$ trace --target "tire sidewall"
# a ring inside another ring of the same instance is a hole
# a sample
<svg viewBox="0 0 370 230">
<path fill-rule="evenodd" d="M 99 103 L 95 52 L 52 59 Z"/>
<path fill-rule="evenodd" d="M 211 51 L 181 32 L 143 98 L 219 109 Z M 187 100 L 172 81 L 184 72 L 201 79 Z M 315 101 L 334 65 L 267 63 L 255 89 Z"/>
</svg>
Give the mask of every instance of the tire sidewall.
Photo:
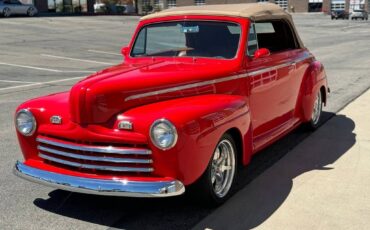
<svg viewBox="0 0 370 230">
<path fill-rule="evenodd" d="M 222 204 L 223 203 L 231 196 L 235 183 L 235 181 L 237 177 L 238 161 L 237 150 L 235 142 L 230 134 L 227 133 L 222 136 L 217 144 L 209 162 L 205 175 L 208 189 L 211 196 L 211 198 L 216 205 Z M 234 150 L 235 169 L 231 185 L 226 195 L 222 197 L 217 196 L 213 188 L 211 177 L 212 163 L 213 157 L 215 153 L 215 151 L 219 144 L 224 139 L 228 140 L 231 143 Z"/>
<path fill-rule="evenodd" d="M 321 90 L 319 90 L 319 92 L 314 95 L 316 95 L 315 100 L 316 102 L 317 98 L 317 95 L 320 94 L 321 100 L 320 110 L 319 117 L 316 123 L 314 121 L 311 117 L 311 119 L 309 123 L 311 128 L 313 129 L 317 129 L 320 123 L 322 115 L 322 110 L 323 100 L 322 102 L 323 96 Z"/>
</svg>

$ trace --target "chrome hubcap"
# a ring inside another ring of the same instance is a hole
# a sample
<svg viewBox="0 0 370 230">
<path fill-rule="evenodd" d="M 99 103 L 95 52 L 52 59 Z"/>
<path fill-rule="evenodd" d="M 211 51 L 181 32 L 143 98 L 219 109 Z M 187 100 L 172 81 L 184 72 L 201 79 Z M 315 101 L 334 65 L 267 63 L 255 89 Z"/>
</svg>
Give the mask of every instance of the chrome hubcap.
<svg viewBox="0 0 370 230">
<path fill-rule="evenodd" d="M 321 93 L 319 92 L 314 103 L 313 111 L 312 116 L 312 120 L 313 124 L 317 124 L 319 120 L 321 114 L 322 106 L 322 102 Z"/>
<path fill-rule="evenodd" d="M 211 180 L 214 192 L 218 197 L 222 198 L 227 194 L 231 187 L 233 180 L 235 172 L 235 152 L 232 143 L 228 140 L 224 138 L 218 145 L 214 153 L 212 161 L 211 176 Z"/>
</svg>

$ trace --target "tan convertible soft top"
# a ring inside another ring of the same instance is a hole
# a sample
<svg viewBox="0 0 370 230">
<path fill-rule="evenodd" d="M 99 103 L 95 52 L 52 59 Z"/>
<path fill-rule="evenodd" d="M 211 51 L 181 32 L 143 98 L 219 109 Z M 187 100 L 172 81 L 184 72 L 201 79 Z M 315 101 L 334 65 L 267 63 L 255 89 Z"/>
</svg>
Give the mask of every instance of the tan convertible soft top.
<svg viewBox="0 0 370 230">
<path fill-rule="evenodd" d="M 297 34 L 291 15 L 283 10 L 282 8 L 277 5 L 273 3 L 244 3 L 242 4 L 228 4 L 208 5 L 194 6 L 176 7 L 172 8 L 159 12 L 147 15 L 141 18 L 143 20 L 169 16 L 194 15 L 208 15 L 223 16 L 240 17 L 249 18 L 254 21 L 259 21 L 275 19 L 284 19 L 289 22 L 296 35 L 297 42 L 299 43 L 300 47 L 305 47 Z"/>
<path fill-rule="evenodd" d="M 261 20 L 269 19 L 277 17 L 280 18 L 290 18 L 290 15 L 277 5 L 272 3 L 246 3 L 242 4 L 228 4 L 208 5 L 194 6 L 176 7 L 172 8 L 156 13 L 150 14 L 141 18 L 141 20 L 149 19 L 167 16 L 190 15 L 211 15 L 224 16 L 243 17 L 250 18 L 256 21 Z"/>
</svg>

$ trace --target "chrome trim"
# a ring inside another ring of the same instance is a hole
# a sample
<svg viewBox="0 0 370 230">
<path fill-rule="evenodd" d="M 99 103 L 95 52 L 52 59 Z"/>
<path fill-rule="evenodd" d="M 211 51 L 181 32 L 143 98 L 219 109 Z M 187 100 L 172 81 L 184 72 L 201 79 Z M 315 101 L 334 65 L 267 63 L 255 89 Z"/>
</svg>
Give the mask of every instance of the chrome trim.
<svg viewBox="0 0 370 230">
<path fill-rule="evenodd" d="M 55 116 L 51 116 L 50 119 L 50 123 L 55 124 L 59 124 L 57 125 L 62 124 L 62 117 L 57 115 L 53 115 Z"/>
<path fill-rule="evenodd" d="M 144 155 L 150 155 L 151 151 L 147 149 L 132 148 L 120 147 L 121 148 L 109 146 L 108 147 L 94 146 L 90 146 L 79 144 L 74 144 L 70 143 L 66 144 L 59 142 L 61 141 L 56 141 L 50 140 L 50 138 L 45 139 L 45 138 L 38 137 L 36 140 L 41 143 L 52 145 L 63 148 L 81 151 L 87 151 L 101 153 L 123 154 Z"/>
<path fill-rule="evenodd" d="M 127 101 L 141 98 L 151 96 L 158 95 L 166 93 L 178 91 L 196 87 L 199 87 L 209 85 L 223 82 L 237 79 L 247 77 L 247 75 L 243 74 L 245 75 L 236 75 L 228 77 L 217 79 L 205 81 L 197 83 L 188 84 L 186 85 L 169 88 L 164 89 L 150 92 L 140 94 L 132 95 L 126 98 L 125 101 Z"/>
<path fill-rule="evenodd" d="M 38 145 L 40 146 L 37 146 L 38 150 L 58 155 L 72 158 L 77 159 L 105 162 L 120 163 L 133 163 L 144 164 L 148 164 L 152 163 L 152 159 L 142 159 L 122 158 L 108 157 L 102 156 L 104 157 L 95 156 L 91 156 L 83 155 L 57 150 L 42 146 Z"/>
<path fill-rule="evenodd" d="M 106 171 L 125 172 L 152 172 L 154 168 L 148 167 L 147 168 L 141 167 L 130 167 L 110 166 L 100 165 L 86 164 L 75 162 L 73 162 L 53 157 L 40 153 L 39 152 L 39 157 L 50 161 L 62 164 L 80 168 L 85 169 L 92 169 Z"/>
<path fill-rule="evenodd" d="M 146 97 L 159 95 L 172 92 L 198 87 L 215 84 L 238 79 L 244 78 L 256 75 L 262 74 L 262 73 L 274 70 L 288 66 L 289 66 L 293 63 L 297 63 L 313 57 L 311 54 L 310 56 L 306 57 L 299 58 L 291 62 L 286 63 L 270 67 L 264 68 L 254 71 L 249 72 L 245 74 L 240 74 L 222 78 L 211 80 L 195 83 L 180 86 L 169 88 L 138 94 L 132 95 L 125 98 L 125 101 L 128 101 L 136 99 L 144 98 Z"/>
<path fill-rule="evenodd" d="M 19 110 L 16 114 L 15 119 L 15 125 L 18 132 L 25 136 L 31 136 L 35 133 L 37 125 L 36 119 L 35 118 L 33 114 L 27 109 L 23 109 Z M 17 118 L 20 113 L 25 113 L 33 118 L 32 119 L 33 128 L 30 133 L 26 134 L 20 131 L 18 127 L 18 122 Z"/>
<path fill-rule="evenodd" d="M 125 130 L 131 130 L 133 129 L 133 125 L 132 122 L 128 121 L 120 121 L 118 124 L 118 129 Z"/>
<path fill-rule="evenodd" d="M 74 192 L 91 194 L 111 196 L 134 197 L 167 197 L 180 195 L 185 192 L 185 187 L 180 181 L 176 180 L 164 181 L 158 180 L 149 182 L 118 179 L 107 180 L 77 177 L 59 174 L 42 170 L 28 166 L 18 161 L 17 161 L 12 172 L 18 176 L 29 181 L 60 189 Z"/>
<path fill-rule="evenodd" d="M 178 139 L 178 135 L 176 127 L 168 120 L 164 118 L 160 119 L 159 119 L 155 121 L 154 121 L 150 128 L 149 133 L 149 134 L 151 138 L 152 143 L 158 148 L 162 150 L 166 150 L 170 149 L 176 145 Z M 157 125 L 161 123 L 164 123 L 170 127 L 173 130 L 174 134 L 174 139 L 170 146 L 164 148 L 157 144 L 154 139 L 153 134 L 153 128 Z"/>
</svg>

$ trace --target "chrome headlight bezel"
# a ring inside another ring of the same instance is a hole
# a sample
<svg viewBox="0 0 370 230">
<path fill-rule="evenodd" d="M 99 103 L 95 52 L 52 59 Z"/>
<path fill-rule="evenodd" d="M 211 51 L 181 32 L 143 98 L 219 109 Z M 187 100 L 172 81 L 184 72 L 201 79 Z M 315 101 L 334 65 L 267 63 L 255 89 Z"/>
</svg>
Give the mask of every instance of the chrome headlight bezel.
<svg viewBox="0 0 370 230">
<path fill-rule="evenodd" d="M 173 123 L 166 119 L 162 118 L 163 119 L 159 119 L 153 122 L 150 128 L 149 133 L 152 143 L 158 148 L 162 150 L 167 150 L 173 148 L 176 144 L 178 139 L 178 135 L 176 127 L 173 124 Z M 160 145 L 157 141 L 158 140 L 155 135 L 154 133 L 154 129 L 161 124 L 163 124 L 168 127 L 171 132 L 173 136 L 172 141 L 169 145 L 165 146 Z"/>
<path fill-rule="evenodd" d="M 21 134 L 25 136 L 31 136 L 35 133 L 37 125 L 37 124 L 36 120 L 33 114 L 27 109 L 22 109 L 17 112 L 15 118 L 15 124 L 17 131 Z M 18 121 L 18 117 L 22 114 L 26 114 L 30 118 L 32 126 L 31 130 L 28 132 L 27 133 L 23 132 Z"/>
</svg>

